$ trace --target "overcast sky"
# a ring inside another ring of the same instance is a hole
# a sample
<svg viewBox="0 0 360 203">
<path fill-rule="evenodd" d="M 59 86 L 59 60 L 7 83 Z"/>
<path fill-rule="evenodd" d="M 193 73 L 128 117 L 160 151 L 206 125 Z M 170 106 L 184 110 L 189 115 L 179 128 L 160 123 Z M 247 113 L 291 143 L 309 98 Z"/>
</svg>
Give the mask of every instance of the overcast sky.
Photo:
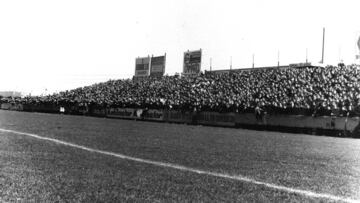
<svg viewBox="0 0 360 203">
<path fill-rule="evenodd" d="M 83 1 L 72 0 L 52 1 L 7 1 L 0 1 L 0 67 L 1 73 L 0 90 L 11 90 L 34 94 L 49 93 L 83 86 L 112 79 L 128 78 L 133 77 L 136 57 L 141 56 L 167 54 L 166 73 L 170 75 L 182 71 L 183 51 L 203 48 L 203 57 L 202 70 L 209 70 L 209 62 L 211 56 L 213 69 L 229 69 L 231 55 L 233 68 L 244 68 L 252 66 L 252 55 L 255 54 L 255 66 L 268 66 L 277 65 L 278 50 L 280 54 L 280 66 L 292 63 L 305 62 L 307 48 L 309 61 L 315 63 L 321 61 L 322 27 L 326 28 L 325 64 L 337 64 L 341 59 L 347 64 L 355 62 L 355 54 L 359 54 L 356 43 L 360 34 L 360 0 L 325 1 L 305 0 L 221 0 L 217 1 L 201 0 L 170 0 L 94 1 L 89 0 Z"/>
</svg>

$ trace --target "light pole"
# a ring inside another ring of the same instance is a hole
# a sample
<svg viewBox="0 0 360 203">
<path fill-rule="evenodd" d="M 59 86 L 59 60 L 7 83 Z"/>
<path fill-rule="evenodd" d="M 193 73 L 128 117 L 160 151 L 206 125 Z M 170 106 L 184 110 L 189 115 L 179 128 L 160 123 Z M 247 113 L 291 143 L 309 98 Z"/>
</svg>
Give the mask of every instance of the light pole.
<svg viewBox="0 0 360 203">
<path fill-rule="evenodd" d="M 324 50 L 325 36 L 325 28 L 323 28 L 323 35 L 322 50 L 322 55 L 321 64 L 325 63 L 324 62 Z"/>
<path fill-rule="evenodd" d="M 254 53 L 252 56 L 252 68 L 254 68 Z"/>
</svg>

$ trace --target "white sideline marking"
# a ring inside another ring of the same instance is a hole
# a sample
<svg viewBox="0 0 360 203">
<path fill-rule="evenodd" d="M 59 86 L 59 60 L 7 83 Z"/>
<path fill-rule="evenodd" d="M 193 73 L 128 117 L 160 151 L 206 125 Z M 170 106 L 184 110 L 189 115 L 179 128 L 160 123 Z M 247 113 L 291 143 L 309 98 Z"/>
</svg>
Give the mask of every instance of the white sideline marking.
<svg viewBox="0 0 360 203">
<path fill-rule="evenodd" d="M 360 200 L 355 200 L 350 198 L 321 193 L 311 192 L 313 191 L 304 190 L 288 187 L 278 185 L 270 183 L 263 182 L 243 176 L 239 175 L 232 175 L 221 173 L 206 171 L 188 167 L 175 164 L 167 163 L 134 157 L 116 153 L 95 149 L 72 143 L 51 138 L 39 136 L 39 135 L 17 131 L 5 129 L 0 128 L 0 131 L 5 132 L 28 136 L 39 139 L 44 140 L 50 141 L 55 143 L 64 145 L 88 151 L 116 157 L 122 159 L 130 160 L 132 161 L 154 165 L 169 168 L 201 174 L 218 177 L 250 183 L 263 186 L 270 188 L 290 193 L 294 193 L 305 196 L 316 198 L 323 198 L 332 200 L 336 201 L 351 202 L 360 202 Z"/>
</svg>

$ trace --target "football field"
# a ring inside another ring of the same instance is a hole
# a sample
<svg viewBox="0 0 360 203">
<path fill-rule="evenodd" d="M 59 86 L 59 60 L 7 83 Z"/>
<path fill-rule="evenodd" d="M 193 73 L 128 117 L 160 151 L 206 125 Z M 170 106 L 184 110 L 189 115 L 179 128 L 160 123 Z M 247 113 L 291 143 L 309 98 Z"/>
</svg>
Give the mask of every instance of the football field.
<svg viewBox="0 0 360 203">
<path fill-rule="evenodd" d="M 135 202 L 283 202 L 360 202 L 360 139 L 342 138 L 227 128 L 136 121 L 65 115 L 4 111 L 0 110 L 0 202 L 26 201 L 31 202 L 122 202 L 126 201 Z"/>
</svg>

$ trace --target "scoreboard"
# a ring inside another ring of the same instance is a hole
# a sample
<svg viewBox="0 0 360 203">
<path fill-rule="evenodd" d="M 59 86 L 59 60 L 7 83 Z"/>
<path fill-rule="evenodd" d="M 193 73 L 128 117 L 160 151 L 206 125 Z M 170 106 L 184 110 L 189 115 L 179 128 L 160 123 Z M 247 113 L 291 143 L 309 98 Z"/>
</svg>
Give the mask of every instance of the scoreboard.
<svg viewBox="0 0 360 203">
<path fill-rule="evenodd" d="M 143 57 L 141 58 L 136 58 L 135 73 L 135 77 L 149 76 L 150 64 L 150 57 Z"/>
<path fill-rule="evenodd" d="M 153 76 L 160 77 L 164 75 L 165 71 L 166 54 L 162 56 L 152 56 L 151 59 L 150 72 L 150 76 Z"/>
<path fill-rule="evenodd" d="M 200 49 L 201 50 L 190 51 L 184 52 L 184 58 L 183 69 L 183 73 L 184 75 L 188 75 L 199 74 L 201 70 L 201 64 L 202 50 Z"/>
</svg>

